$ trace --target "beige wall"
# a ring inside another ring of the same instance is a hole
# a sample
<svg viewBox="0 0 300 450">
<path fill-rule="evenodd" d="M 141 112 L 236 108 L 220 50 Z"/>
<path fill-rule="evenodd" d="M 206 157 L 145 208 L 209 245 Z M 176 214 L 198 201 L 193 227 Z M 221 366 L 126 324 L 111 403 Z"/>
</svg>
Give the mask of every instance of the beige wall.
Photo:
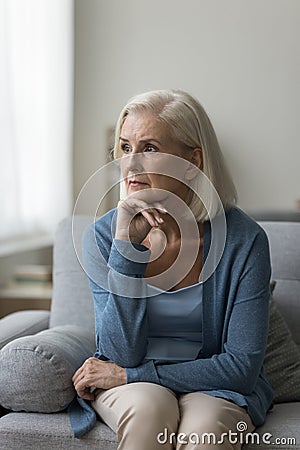
<svg viewBox="0 0 300 450">
<path fill-rule="evenodd" d="M 77 0 L 75 26 L 75 109 L 74 154 L 75 198 L 86 179 L 105 161 L 105 146 L 107 129 L 115 122 L 120 109 L 129 97 L 141 91 L 160 88 L 182 88 L 196 95 L 206 109 L 214 125 L 238 189 L 241 206 L 247 210 L 262 209 L 294 209 L 300 194 L 300 165 L 299 132 L 300 102 L 300 0 L 122 0 Z M 90 213 L 94 203 L 91 194 L 79 212 Z"/>
</svg>

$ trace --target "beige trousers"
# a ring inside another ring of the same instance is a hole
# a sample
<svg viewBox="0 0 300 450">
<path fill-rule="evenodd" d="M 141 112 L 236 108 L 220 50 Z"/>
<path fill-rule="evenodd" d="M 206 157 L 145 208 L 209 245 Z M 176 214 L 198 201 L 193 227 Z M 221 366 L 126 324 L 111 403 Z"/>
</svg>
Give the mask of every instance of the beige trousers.
<svg viewBox="0 0 300 450">
<path fill-rule="evenodd" d="M 174 392 L 169 389 L 159 385 L 150 383 L 138 382 L 106 390 L 99 390 L 92 405 L 102 420 L 113 430 L 117 433 L 119 445 L 118 450 L 185 450 L 204 449 L 211 450 L 215 449 L 234 450 L 241 450 L 242 435 L 254 431 L 254 426 L 245 409 L 240 407 L 229 401 L 197 392 L 176 396 Z"/>
</svg>

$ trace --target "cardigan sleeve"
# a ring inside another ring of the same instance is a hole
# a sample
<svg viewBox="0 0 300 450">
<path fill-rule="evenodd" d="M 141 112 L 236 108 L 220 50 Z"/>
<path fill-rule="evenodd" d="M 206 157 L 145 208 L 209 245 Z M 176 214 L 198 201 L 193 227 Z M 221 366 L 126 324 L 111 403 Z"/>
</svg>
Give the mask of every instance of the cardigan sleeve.
<svg viewBox="0 0 300 450">
<path fill-rule="evenodd" d="M 256 236 L 247 255 L 244 259 L 244 264 L 238 280 L 233 306 L 228 323 L 227 337 L 221 353 L 209 357 L 192 361 L 170 364 L 160 364 L 154 361 L 150 361 L 133 368 L 127 368 L 127 383 L 140 381 L 157 383 L 179 392 L 207 391 L 212 390 L 229 390 L 245 395 L 251 394 L 255 387 L 262 367 L 266 347 L 268 327 L 269 293 L 270 265 L 268 241 L 265 234 L 262 230 Z"/>
<path fill-rule="evenodd" d="M 145 283 L 143 277 L 150 254 L 149 249 L 139 244 L 132 244 L 131 242 L 116 240 L 112 241 L 106 232 L 99 233 L 94 224 L 85 231 L 83 238 L 83 254 L 84 268 L 88 276 L 94 302 L 96 341 L 97 351 L 96 355 L 99 359 L 110 360 L 123 367 L 133 367 L 141 363 L 146 353 L 147 347 L 146 294 Z M 139 256 L 139 261 L 135 261 L 137 251 Z"/>
</svg>

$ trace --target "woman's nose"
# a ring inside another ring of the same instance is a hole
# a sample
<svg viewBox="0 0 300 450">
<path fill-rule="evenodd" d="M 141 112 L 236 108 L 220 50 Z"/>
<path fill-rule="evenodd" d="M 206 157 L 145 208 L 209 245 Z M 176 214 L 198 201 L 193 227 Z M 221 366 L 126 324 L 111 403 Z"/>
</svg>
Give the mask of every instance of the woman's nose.
<svg viewBox="0 0 300 450">
<path fill-rule="evenodd" d="M 128 155 L 124 158 L 123 159 L 124 168 L 126 172 L 130 172 L 139 173 L 144 172 L 143 157 L 144 156 L 140 153 L 133 153 L 129 155 Z"/>
</svg>

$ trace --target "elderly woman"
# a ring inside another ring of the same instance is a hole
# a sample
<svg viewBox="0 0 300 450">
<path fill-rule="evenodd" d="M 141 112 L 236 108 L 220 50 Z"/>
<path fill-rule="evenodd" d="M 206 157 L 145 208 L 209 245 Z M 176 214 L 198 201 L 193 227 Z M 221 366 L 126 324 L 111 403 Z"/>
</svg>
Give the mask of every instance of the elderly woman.
<svg viewBox="0 0 300 450">
<path fill-rule="evenodd" d="M 263 362 L 267 339 L 270 267 L 268 243 L 264 231 L 236 206 L 236 191 L 224 163 L 214 130 L 205 112 L 196 99 L 183 91 L 153 91 L 134 97 L 122 110 L 116 129 L 114 154 L 120 165 L 126 192 L 125 198 L 119 202 L 118 207 L 100 218 L 85 232 L 83 246 L 85 265 L 94 299 L 96 324 L 97 353 L 80 367 L 73 377 L 74 385 L 80 399 L 88 400 L 101 419 L 118 434 L 119 449 L 134 450 L 178 449 L 240 449 L 246 435 L 264 422 L 266 414 L 272 403 L 272 390 L 264 375 Z"/>
</svg>

